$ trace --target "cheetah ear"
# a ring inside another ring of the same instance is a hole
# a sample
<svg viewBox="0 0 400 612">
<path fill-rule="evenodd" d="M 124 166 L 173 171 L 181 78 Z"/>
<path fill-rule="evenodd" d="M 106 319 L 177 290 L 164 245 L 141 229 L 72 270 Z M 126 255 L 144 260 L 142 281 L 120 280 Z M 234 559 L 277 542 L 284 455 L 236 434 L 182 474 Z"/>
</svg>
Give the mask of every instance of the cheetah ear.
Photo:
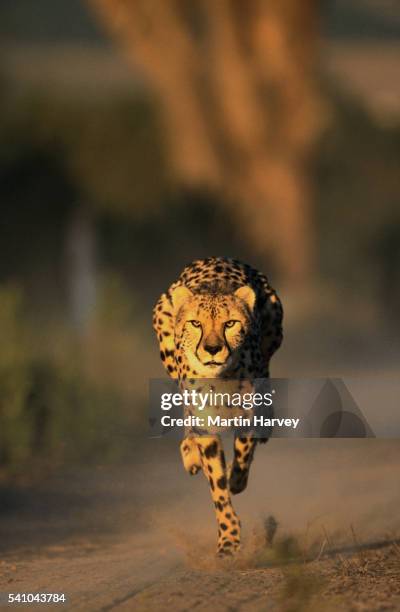
<svg viewBox="0 0 400 612">
<path fill-rule="evenodd" d="M 170 291 L 171 299 L 176 314 L 186 301 L 193 295 L 191 291 L 186 286 L 180 285 Z"/>
<path fill-rule="evenodd" d="M 237 289 L 234 293 L 234 295 L 246 303 L 246 304 L 251 312 L 254 307 L 256 299 L 256 295 L 253 289 L 249 285 L 245 285 Z"/>
</svg>

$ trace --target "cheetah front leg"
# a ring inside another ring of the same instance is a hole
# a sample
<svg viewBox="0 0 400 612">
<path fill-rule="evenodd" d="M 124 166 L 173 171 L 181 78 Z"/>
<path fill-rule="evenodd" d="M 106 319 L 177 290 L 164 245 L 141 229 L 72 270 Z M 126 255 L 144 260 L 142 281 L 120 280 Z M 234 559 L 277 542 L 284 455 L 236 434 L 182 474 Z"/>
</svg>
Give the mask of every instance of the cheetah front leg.
<svg viewBox="0 0 400 612">
<path fill-rule="evenodd" d="M 229 479 L 229 489 L 232 494 L 239 494 L 245 489 L 247 485 L 250 467 L 253 459 L 257 440 L 251 435 L 243 435 L 234 438 L 234 459 L 230 470 Z"/>
<path fill-rule="evenodd" d="M 211 496 L 214 503 L 218 528 L 218 535 L 217 554 L 220 556 L 230 555 L 240 548 L 240 521 L 234 510 L 231 502 L 227 479 L 227 472 L 225 458 L 221 440 L 218 436 L 208 436 L 206 437 L 197 437 L 196 440 L 199 450 L 202 462 L 203 471 L 210 484 Z"/>
</svg>

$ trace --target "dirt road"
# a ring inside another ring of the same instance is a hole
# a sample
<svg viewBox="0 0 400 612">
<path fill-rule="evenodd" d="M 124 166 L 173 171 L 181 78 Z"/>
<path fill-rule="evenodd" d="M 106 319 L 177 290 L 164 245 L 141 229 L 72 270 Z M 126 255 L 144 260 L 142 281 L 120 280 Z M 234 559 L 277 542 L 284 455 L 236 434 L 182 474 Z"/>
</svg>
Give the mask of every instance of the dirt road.
<svg viewBox="0 0 400 612">
<path fill-rule="evenodd" d="M 400 610 L 400 549 L 398 543 L 391 543 L 400 535 L 400 489 L 397 480 L 400 464 L 400 443 L 396 441 L 275 440 L 259 449 L 248 490 L 235 501 L 244 526 L 243 552 L 232 562 L 218 562 L 214 555 L 215 524 L 206 484 L 200 476 L 191 479 L 182 471 L 175 443 L 153 440 L 146 443 L 131 465 L 120 468 L 102 468 L 66 471 L 35 486 L 0 488 L 0 592 L 54 592 L 66 594 L 70 610 L 207 610 L 211 607 L 220 610 Z M 265 518 L 274 516 L 279 525 L 272 546 L 265 545 Z M 364 544 L 386 541 L 386 546 L 362 548 Z"/>
</svg>

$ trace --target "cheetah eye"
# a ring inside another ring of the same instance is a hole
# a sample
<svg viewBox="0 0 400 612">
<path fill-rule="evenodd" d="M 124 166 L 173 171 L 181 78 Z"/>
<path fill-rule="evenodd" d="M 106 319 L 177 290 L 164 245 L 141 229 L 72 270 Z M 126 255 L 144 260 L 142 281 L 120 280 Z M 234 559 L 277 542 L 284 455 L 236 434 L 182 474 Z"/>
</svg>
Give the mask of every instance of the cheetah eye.
<svg viewBox="0 0 400 612">
<path fill-rule="evenodd" d="M 189 323 L 190 323 L 195 327 L 197 328 L 201 327 L 201 323 L 197 320 L 190 320 Z"/>
<path fill-rule="evenodd" d="M 239 322 L 235 320 L 230 320 L 226 322 L 225 325 L 226 328 L 231 328 L 237 323 Z"/>
</svg>

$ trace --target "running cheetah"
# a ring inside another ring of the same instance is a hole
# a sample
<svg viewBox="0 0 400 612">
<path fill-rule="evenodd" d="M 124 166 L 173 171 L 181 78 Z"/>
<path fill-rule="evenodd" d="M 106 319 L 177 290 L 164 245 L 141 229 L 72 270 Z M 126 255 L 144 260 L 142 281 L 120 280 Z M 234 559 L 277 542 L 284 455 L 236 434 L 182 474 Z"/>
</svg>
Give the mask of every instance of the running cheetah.
<svg viewBox="0 0 400 612">
<path fill-rule="evenodd" d="M 282 343 L 282 326 L 283 310 L 277 294 L 264 275 L 250 266 L 234 259 L 222 257 L 210 257 L 203 260 L 197 260 L 185 267 L 179 278 L 159 299 L 154 309 L 153 325 L 160 345 L 160 356 L 168 373 L 182 388 L 188 379 L 222 379 L 249 380 L 269 377 L 269 360 Z M 196 474 L 201 468 L 209 482 L 218 525 L 218 538 L 217 553 L 222 556 L 231 554 L 240 547 L 240 522 L 233 508 L 230 494 L 238 494 L 246 488 L 250 467 L 257 442 L 265 442 L 267 438 L 257 439 L 251 434 L 241 434 L 234 437 L 234 458 L 231 466 L 228 470 L 220 436 L 201 436 L 189 431 L 180 446 L 184 467 L 191 474 Z"/>
</svg>

